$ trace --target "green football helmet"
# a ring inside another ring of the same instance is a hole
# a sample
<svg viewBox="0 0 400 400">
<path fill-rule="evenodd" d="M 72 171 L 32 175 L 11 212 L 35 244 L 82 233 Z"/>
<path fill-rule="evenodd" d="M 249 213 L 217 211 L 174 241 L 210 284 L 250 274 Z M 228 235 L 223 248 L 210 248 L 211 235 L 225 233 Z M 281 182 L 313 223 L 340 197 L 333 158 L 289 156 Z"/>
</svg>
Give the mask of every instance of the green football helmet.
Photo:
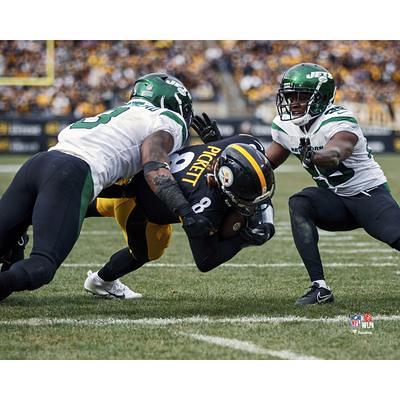
<svg viewBox="0 0 400 400">
<path fill-rule="evenodd" d="M 192 99 L 190 94 L 181 81 L 174 77 L 163 73 L 152 73 L 143 76 L 136 80 L 131 94 L 130 99 L 137 98 L 145 99 L 156 107 L 166 108 L 180 114 L 184 119 L 189 129 L 193 116 L 193 108 Z"/>
<path fill-rule="evenodd" d="M 279 116 L 282 121 L 291 121 L 295 124 L 300 126 L 305 125 L 315 118 L 321 115 L 329 105 L 333 103 L 336 91 L 334 80 L 330 72 L 321 66 L 310 63 L 301 63 L 290 68 L 284 75 L 281 81 L 276 100 L 276 104 Z"/>
</svg>

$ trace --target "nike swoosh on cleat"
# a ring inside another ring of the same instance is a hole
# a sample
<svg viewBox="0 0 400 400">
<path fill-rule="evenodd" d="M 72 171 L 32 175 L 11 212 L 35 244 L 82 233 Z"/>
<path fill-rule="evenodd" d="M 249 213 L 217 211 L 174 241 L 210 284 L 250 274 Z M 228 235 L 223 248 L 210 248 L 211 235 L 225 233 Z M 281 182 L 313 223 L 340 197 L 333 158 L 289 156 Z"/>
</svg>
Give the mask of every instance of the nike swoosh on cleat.
<svg viewBox="0 0 400 400">
<path fill-rule="evenodd" d="M 318 303 L 322 303 L 331 298 L 332 297 L 332 293 L 331 293 L 327 295 L 321 296 L 319 291 L 317 294 L 317 301 Z"/>
<path fill-rule="evenodd" d="M 120 296 L 114 294 L 106 290 L 105 290 L 109 295 L 115 298 L 120 299 L 125 299 L 125 294 L 123 294 Z"/>
</svg>

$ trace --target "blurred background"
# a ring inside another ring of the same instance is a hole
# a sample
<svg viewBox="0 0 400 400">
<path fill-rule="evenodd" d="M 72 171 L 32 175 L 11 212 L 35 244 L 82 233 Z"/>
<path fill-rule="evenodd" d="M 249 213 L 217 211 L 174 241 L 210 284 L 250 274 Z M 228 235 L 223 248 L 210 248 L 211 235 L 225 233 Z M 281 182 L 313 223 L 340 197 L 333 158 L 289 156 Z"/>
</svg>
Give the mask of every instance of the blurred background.
<svg viewBox="0 0 400 400">
<path fill-rule="evenodd" d="M 180 78 L 192 93 L 196 113 L 206 112 L 218 121 L 224 136 L 250 131 L 265 143 L 270 142 L 270 125 L 276 113 L 275 96 L 283 73 L 292 65 L 302 62 L 315 62 L 327 68 L 334 76 L 337 87 L 336 102 L 354 111 L 374 152 L 400 152 L 400 41 L 392 41 L 213 41 L 55 41 L 0 41 L 0 153 L 32 153 L 46 149 L 55 143 L 57 134 L 63 127 L 80 118 L 93 116 L 128 100 L 133 83 L 141 75 L 152 72 L 167 72 Z M 193 134 L 190 141 L 197 141 Z"/>
</svg>

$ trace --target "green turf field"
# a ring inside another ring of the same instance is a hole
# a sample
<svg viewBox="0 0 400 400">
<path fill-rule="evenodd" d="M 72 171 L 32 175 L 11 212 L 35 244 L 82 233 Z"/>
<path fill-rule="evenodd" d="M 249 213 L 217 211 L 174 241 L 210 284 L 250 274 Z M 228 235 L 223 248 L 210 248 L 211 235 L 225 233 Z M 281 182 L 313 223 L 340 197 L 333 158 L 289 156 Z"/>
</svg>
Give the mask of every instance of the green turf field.
<svg viewBox="0 0 400 400">
<path fill-rule="evenodd" d="M 85 222 L 80 239 L 51 284 L 34 292 L 16 293 L 0 304 L 0 359 L 285 359 L 308 358 L 333 359 L 399 359 L 400 313 L 400 258 L 395 251 L 369 237 L 362 230 L 333 234 L 321 234 L 321 251 L 326 267 L 326 279 L 335 292 L 336 303 L 329 305 L 300 308 L 293 305 L 310 283 L 291 239 L 287 202 L 289 196 L 304 187 L 313 185 L 311 178 L 299 166 L 297 160 L 289 159 L 283 172 L 277 172 L 277 189 L 274 199 L 276 213 L 277 233 L 273 240 L 260 248 L 246 249 L 227 264 L 205 274 L 198 272 L 193 264 L 187 243 L 180 227 L 175 225 L 172 245 L 162 259 L 135 272 L 121 280 L 145 296 L 139 301 L 102 300 L 84 293 L 83 283 L 88 269 L 97 270 L 114 251 L 124 247 L 122 235 L 112 219 L 92 219 Z M 398 179 L 400 156 L 376 156 L 386 172 L 395 198 L 400 201 L 400 183 Z M 352 334 L 348 321 L 348 314 L 371 312 L 375 325 L 371 335 Z M 23 157 L 0 156 L 0 189 L 2 193 L 13 176 L 11 165 L 22 162 Z"/>
</svg>

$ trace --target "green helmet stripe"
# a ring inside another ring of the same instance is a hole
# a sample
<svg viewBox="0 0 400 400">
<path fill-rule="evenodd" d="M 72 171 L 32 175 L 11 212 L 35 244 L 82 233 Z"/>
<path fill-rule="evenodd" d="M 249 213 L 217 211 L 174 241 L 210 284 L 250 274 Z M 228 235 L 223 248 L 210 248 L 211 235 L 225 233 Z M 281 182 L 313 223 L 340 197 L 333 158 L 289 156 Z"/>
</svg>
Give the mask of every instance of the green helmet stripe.
<svg viewBox="0 0 400 400">
<path fill-rule="evenodd" d="M 333 117 L 322 122 L 318 129 L 313 133 L 316 134 L 322 126 L 323 126 L 329 123 L 333 122 L 346 121 L 358 124 L 358 123 L 356 119 L 352 117 L 347 117 L 344 116 L 340 117 Z"/>
<path fill-rule="evenodd" d="M 183 135 L 182 136 L 183 140 L 182 141 L 182 145 L 184 144 L 188 136 L 188 132 L 186 124 L 183 119 L 182 117 L 182 120 L 178 114 L 171 111 L 165 111 L 160 114 L 160 115 L 164 115 L 175 121 L 177 123 L 182 127 L 182 131 Z"/>
<path fill-rule="evenodd" d="M 274 123 L 272 123 L 272 129 L 278 130 L 286 134 L 287 135 L 289 134 L 281 128 L 281 127 Z"/>
</svg>

